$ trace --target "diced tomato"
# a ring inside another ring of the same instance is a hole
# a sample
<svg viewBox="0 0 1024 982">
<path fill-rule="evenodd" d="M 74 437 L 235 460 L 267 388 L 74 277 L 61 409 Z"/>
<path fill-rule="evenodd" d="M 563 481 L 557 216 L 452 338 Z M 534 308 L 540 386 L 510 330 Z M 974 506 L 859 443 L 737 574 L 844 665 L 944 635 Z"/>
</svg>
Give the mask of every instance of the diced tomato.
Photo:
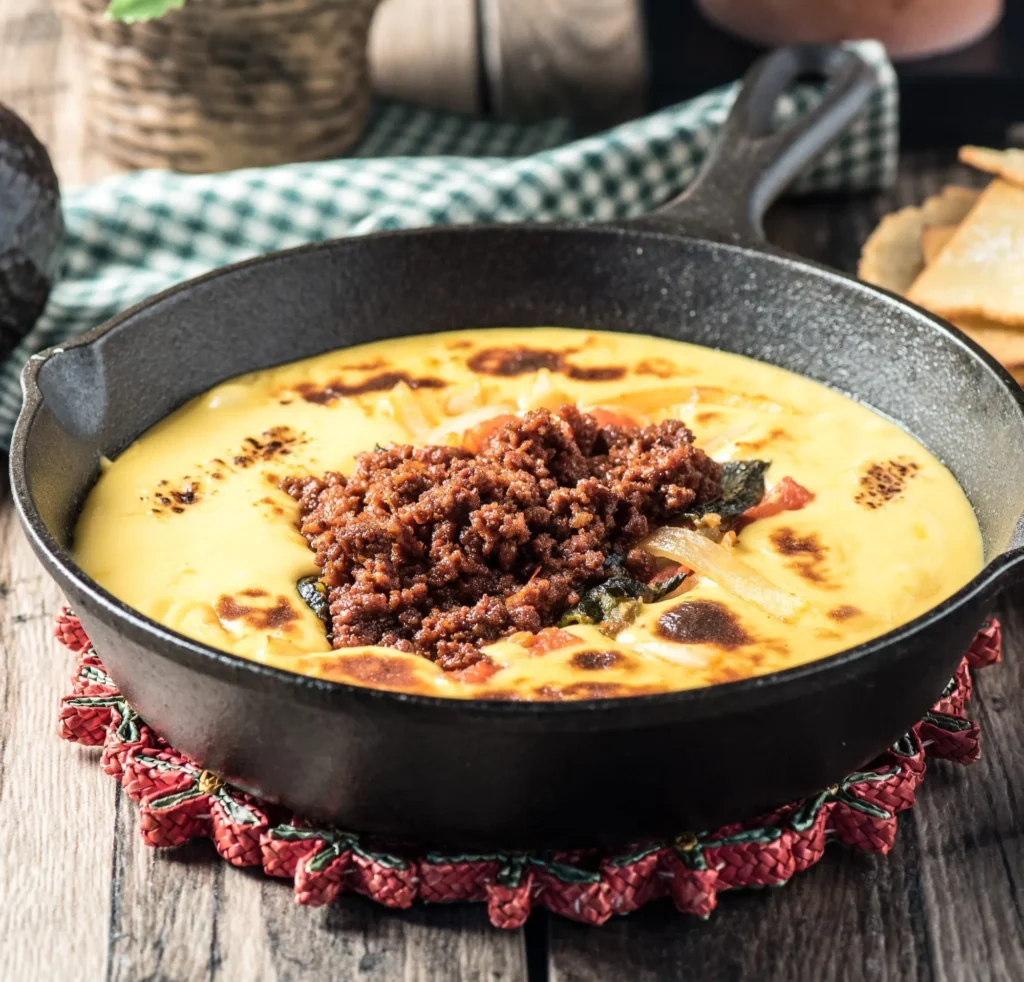
<svg viewBox="0 0 1024 982">
<path fill-rule="evenodd" d="M 532 655 L 544 654 L 576 642 L 580 639 L 571 633 L 554 627 L 541 630 L 527 646 Z"/>
<path fill-rule="evenodd" d="M 600 407 L 596 407 L 586 411 L 592 415 L 600 426 L 636 427 L 638 424 L 636 420 L 628 415 L 619 413 Z"/>
<path fill-rule="evenodd" d="M 648 582 L 648 586 L 656 586 L 670 579 L 677 574 L 685 572 L 687 573 L 692 572 L 681 564 L 674 563 L 666 566 L 658 571 Z"/>
<path fill-rule="evenodd" d="M 799 484 L 790 477 L 786 476 L 781 479 L 764 497 L 760 503 L 747 510 L 742 517 L 745 521 L 751 521 L 772 516 L 785 511 L 799 510 L 815 499 L 815 494 Z"/>
<path fill-rule="evenodd" d="M 474 684 L 485 682 L 500 670 L 498 666 L 485 659 L 481 659 L 472 665 L 460 670 L 451 673 L 451 677 L 461 682 Z"/>
<path fill-rule="evenodd" d="M 490 419 L 486 420 L 463 433 L 463 444 L 471 453 L 478 453 L 482 448 L 485 441 L 488 437 L 510 421 L 517 419 L 513 414 L 499 414 Z"/>
</svg>

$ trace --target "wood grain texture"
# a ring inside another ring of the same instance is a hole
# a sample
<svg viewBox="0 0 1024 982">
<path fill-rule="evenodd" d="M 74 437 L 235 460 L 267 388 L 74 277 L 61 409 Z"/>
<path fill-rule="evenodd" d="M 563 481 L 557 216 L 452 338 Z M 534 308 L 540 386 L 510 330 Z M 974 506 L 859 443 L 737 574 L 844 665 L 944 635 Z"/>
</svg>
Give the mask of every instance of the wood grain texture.
<svg viewBox="0 0 1024 982">
<path fill-rule="evenodd" d="M 297 907 L 289 881 L 267 879 L 261 871 L 234 869 L 217 858 L 209 841 L 195 841 L 179 849 L 162 853 L 143 845 L 135 830 L 136 808 L 123 794 L 119 800 L 115 831 L 108 978 L 122 982 L 140 979 L 207 979 L 211 982 L 300 982 L 328 978 L 413 982 L 456 982 L 463 979 L 498 980 L 526 979 L 523 933 L 496 933 L 489 927 L 484 909 L 462 905 L 389 912 L 360 897 L 344 897 L 330 907 L 318 910 Z"/>
<path fill-rule="evenodd" d="M 56 713 L 59 697 L 67 692 L 74 659 L 56 648 L 51 636 L 53 610 L 60 601 L 60 593 L 32 555 L 18 526 L 7 494 L 0 505 L 0 831 L 0 979 L 56 979 L 73 960 L 79 979 L 101 979 L 106 957 L 106 913 L 110 905 L 115 788 L 98 773 L 96 752 L 64 744 L 56 736 Z"/>
<path fill-rule="evenodd" d="M 480 0 L 484 63 L 491 105 L 496 114 L 512 118 L 535 119 L 568 114 L 586 128 L 603 127 L 639 114 L 643 109 L 646 83 L 644 38 L 640 0 Z"/>
<path fill-rule="evenodd" d="M 455 112 L 475 113 L 481 109 L 477 0 L 386 0 L 377 12 L 370 34 L 369 56 L 374 87 L 380 94 Z"/>
<path fill-rule="evenodd" d="M 85 79 L 76 42 L 63 28 L 56 11 L 56 0 L 0 0 L 0 101 L 9 105 L 26 120 L 49 150 L 62 185 L 67 187 L 102 178 L 118 170 L 89 147 L 84 115 Z"/>
</svg>

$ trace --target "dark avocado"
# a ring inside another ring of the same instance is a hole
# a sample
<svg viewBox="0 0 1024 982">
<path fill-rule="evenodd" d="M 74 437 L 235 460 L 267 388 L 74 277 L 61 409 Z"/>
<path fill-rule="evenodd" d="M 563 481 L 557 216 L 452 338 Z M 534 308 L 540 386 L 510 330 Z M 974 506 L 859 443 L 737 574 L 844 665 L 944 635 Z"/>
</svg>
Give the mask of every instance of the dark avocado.
<svg viewBox="0 0 1024 982">
<path fill-rule="evenodd" d="M 58 180 L 47 151 L 24 122 L 11 110 L 0 103 L 0 360 L 6 357 L 22 337 L 28 333 L 43 310 L 59 266 L 64 234 Z"/>
</svg>

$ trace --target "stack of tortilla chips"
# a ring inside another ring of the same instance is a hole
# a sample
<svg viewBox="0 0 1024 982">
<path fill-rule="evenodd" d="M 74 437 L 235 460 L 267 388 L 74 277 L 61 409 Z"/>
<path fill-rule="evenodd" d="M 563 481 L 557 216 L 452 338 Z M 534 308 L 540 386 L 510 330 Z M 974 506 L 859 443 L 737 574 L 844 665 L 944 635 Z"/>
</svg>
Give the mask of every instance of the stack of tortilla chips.
<svg viewBox="0 0 1024 982">
<path fill-rule="evenodd" d="M 918 207 L 910 207 L 886 216 L 865 243 L 857 272 L 861 279 L 886 288 L 951 321 L 1002 363 L 1018 381 L 1024 383 L 1024 150 L 1000 151 L 966 146 L 960 150 L 960 161 L 997 176 L 983 191 L 950 185 Z"/>
</svg>

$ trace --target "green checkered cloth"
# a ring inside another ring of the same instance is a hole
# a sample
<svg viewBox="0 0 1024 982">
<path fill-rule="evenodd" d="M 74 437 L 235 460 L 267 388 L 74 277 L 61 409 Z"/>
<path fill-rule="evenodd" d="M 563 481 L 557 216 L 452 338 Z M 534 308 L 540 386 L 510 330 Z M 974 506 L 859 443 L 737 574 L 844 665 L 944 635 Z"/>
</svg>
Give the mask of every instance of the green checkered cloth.
<svg viewBox="0 0 1024 982">
<path fill-rule="evenodd" d="M 97 325 L 124 308 L 190 277 L 263 253 L 325 239 L 393 229 L 471 222 L 614 220 L 640 215 L 675 197 L 694 178 L 739 88 L 734 84 L 594 136 L 573 140 L 570 123 L 560 120 L 529 126 L 469 119 L 396 104 L 379 105 L 367 133 L 351 158 L 198 177 L 150 170 L 113 178 L 65 194 L 67 237 L 64 271 L 38 324 L 0 368 L 0 446 L 7 447 L 21 400 L 18 373 L 30 354 Z M 895 74 L 880 45 L 862 41 L 854 47 L 878 72 L 880 86 L 862 117 L 798 180 L 795 190 L 858 189 L 886 186 L 894 182 L 897 156 L 898 104 Z M 799 116 L 820 98 L 820 90 L 805 85 L 779 101 L 780 122 Z"/>
</svg>

